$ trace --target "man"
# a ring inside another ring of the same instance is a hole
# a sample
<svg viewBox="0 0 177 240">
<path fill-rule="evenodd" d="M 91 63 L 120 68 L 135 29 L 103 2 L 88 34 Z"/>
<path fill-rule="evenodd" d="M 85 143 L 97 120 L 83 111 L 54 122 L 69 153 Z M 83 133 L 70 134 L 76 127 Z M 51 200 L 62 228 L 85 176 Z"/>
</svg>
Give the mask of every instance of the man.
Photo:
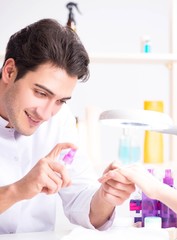
<svg viewBox="0 0 177 240">
<path fill-rule="evenodd" d="M 30 25 L 11 36 L 7 46 L 5 58 L 0 75 L 0 146 L 1 150 L 0 161 L 0 233 L 7 233 L 41 231 L 54 230 L 56 210 L 55 206 L 57 195 L 61 197 L 65 213 L 71 222 L 90 228 L 106 229 L 111 223 L 111 219 L 116 205 L 120 205 L 134 190 L 134 186 L 122 176 L 114 171 L 112 178 L 103 182 L 99 187 L 91 168 L 89 162 L 78 149 L 74 160 L 70 168 L 63 165 L 59 157 L 61 151 L 70 148 L 77 148 L 77 133 L 75 125 L 75 120 L 65 103 L 71 98 L 72 92 L 78 80 L 87 81 L 89 74 L 89 59 L 84 47 L 76 34 L 70 28 L 62 26 L 53 19 L 44 19 Z M 117 167 L 110 164 L 105 173 Z"/>
</svg>

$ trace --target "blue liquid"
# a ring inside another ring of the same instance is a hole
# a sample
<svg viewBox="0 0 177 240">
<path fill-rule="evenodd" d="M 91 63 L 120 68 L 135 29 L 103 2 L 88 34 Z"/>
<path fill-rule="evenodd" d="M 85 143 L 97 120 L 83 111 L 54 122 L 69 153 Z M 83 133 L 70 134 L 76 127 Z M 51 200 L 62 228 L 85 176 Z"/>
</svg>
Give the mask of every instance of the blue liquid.
<svg viewBox="0 0 177 240">
<path fill-rule="evenodd" d="M 148 43 L 144 45 L 144 53 L 150 53 L 151 51 L 151 47 Z"/>
<path fill-rule="evenodd" d="M 128 164 L 130 161 L 130 147 L 122 145 L 121 147 L 120 145 L 119 152 L 119 160 L 124 164 Z"/>
<path fill-rule="evenodd" d="M 119 147 L 119 151 L 118 156 L 120 161 L 124 164 L 129 164 L 138 162 L 140 159 L 140 147 L 136 146 L 137 147 L 131 147 L 128 145 L 122 145 Z"/>
<path fill-rule="evenodd" d="M 130 154 L 131 152 L 131 163 L 135 163 L 139 161 L 140 159 L 140 147 L 138 146 L 134 146 L 136 147 L 131 147 Z"/>
</svg>

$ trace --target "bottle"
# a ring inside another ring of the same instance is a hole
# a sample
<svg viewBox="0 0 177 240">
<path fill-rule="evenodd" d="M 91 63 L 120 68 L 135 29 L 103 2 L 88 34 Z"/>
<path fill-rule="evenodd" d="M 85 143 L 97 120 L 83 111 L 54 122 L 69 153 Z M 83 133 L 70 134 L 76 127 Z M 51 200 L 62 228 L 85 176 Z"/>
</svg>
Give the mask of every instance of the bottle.
<svg viewBox="0 0 177 240">
<path fill-rule="evenodd" d="M 145 131 L 144 144 L 144 163 L 153 164 L 159 164 L 163 163 L 163 137 L 162 133 L 159 133 L 151 131 Z M 144 104 L 144 109 L 147 110 L 155 110 L 153 111 L 163 112 L 163 102 L 161 101 L 145 101 Z"/>
<path fill-rule="evenodd" d="M 162 228 L 166 228 L 175 227 L 176 229 L 177 225 L 177 214 L 171 209 L 164 204 L 162 202 L 160 205 L 160 215 L 162 219 Z M 165 172 L 165 177 L 163 179 L 163 183 L 169 185 L 170 187 L 174 187 L 173 184 L 174 186 L 174 181 L 172 175 L 171 169 L 166 169 Z"/>
<path fill-rule="evenodd" d="M 123 131 L 122 135 L 119 140 L 118 155 L 119 161 L 124 165 L 129 164 L 130 162 L 130 149 L 131 139 L 127 128 L 124 128 Z"/>
<path fill-rule="evenodd" d="M 77 150 L 75 149 L 71 149 L 68 153 L 64 155 L 63 159 L 62 159 L 65 164 L 71 164 L 73 162 L 75 154 Z"/>
<path fill-rule="evenodd" d="M 132 163 L 136 163 L 140 161 L 141 149 L 138 137 L 138 135 L 136 131 L 133 131 L 131 135 L 130 144 L 130 162 Z"/>
<path fill-rule="evenodd" d="M 148 217 L 158 217 L 159 215 L 159 201 L 154 199 L 149 198 L 149 197 L 142 192 L 142 225 L 144 228 L 145 218 Z M 154 175 L 154 170 L 152 169 L 148 169 L 149 172 Z"/>
<path fill-rule="evenodd" d="M 140 227 L 142 226 L 142 193 L 140 193 L 140 190 L 136 190 L 134 194 L 132 196 L 129 203 L 129 208 L 131 217 L 133 217 L 134 221 L 134 225 Z"/>
<path fill-rule="evenodd" d="M 119 144 L 118 153 L 119 161 L 123 163 L 122 164 L 126 165 L 128 164 L 137 163 L 140 159 L 140 147 L 136 132 L 131 132 L 130 129 L 124 127 L 122 135 L 119 140 Z"/>
<path fill-rule="evenodd" d="M 75 31 L 76 31 L 76 23 L 73 11 L 74 6 L 75 7 L 77 11 L 81 14 L 81 13 L 78 8 L 78 5 L 77 4 L 73 2 L 69 2 L 66 6 L 68 8 L 69 12 L 68 18 L 67 25 L 68 26 Z"/>
<path fill-rule="evenodd" d="M 144 53 L 150 53 L 151 51 L 151 41 L 150 36 L 146 35 L 144 35 L 143 37 L 142 35 L 141 41 L 141 45 L 142 45 L 141 49 L 143 50 L 140 50 Z"/>
<path fill-rule="evenodd" d="M 144 220 L 144 226 L 145 228 L 154 229 L 161 229 L 162 225 L 162 221 L 161 217 L 155 216 L 156 217 L 152 216 L 154 217 L 146 217 Z"/>
</svg>

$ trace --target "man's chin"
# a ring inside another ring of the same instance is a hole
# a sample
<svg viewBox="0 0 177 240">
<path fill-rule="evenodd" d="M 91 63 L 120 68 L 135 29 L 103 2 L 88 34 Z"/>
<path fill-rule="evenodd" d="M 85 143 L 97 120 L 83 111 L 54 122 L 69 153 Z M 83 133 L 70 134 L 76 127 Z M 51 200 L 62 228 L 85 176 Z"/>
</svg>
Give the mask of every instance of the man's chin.
<svg viewBox="0 0 177 240">
<path fill-rule="evenodd" d="M 34 128 L 32 129 L 16 129 L 17 132 L 22 135 L 26 136 L 30 136 L 34 134 L 34 132 L 39 128 Z"/>
</svg>

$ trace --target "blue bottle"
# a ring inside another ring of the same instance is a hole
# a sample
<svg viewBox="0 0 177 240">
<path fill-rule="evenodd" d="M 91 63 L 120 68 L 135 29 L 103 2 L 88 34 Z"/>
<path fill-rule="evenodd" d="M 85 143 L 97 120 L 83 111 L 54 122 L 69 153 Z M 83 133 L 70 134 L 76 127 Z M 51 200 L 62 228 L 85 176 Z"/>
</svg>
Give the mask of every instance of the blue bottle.
<svg viewBox="0 0 177 240">
<path fill-rule="evenodd" d="M 125 165 L 135 163 L 139 161 L 140 159 L 140 146 L 137 139 L 136 134 L 132 134 L 132 132 L 130 132 L 130 129 L 123 129 L 123 133 L 121 137 L 120 136 L 118 152 L 119 161 L 121 162 Z"/>
<path fill-rule="evenodd" d="M 120 136 L 118 151 L 118 157 L 120 162 L 125 165 L 130 164 L 130 153 L 131 145 L 130 147 L 131 139 L 127 129 L 123 129 L 123 133 L 121 137 Z"/>
</svg>

